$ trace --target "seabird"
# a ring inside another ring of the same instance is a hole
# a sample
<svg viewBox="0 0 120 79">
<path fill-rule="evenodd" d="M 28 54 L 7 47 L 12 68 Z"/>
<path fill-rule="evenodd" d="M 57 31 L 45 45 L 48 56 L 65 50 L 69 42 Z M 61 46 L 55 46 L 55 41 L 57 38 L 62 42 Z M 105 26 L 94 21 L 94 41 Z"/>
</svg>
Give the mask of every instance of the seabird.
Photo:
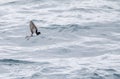
<svg viewBox="0 0 120 79">
<path fill-rule="evenodd" d="M 38 32 L 38 30 L 34 23 L 31 21 L 30 20 L 30 25 L 31 37 L 32 37 L 35 32 L 37 36 L 38 35 L 42 33 L 40 32 Z"/>
<path fill-rule="evenodd" d="M 34 23 L 31 21 L 30 22 L 30 26 L 29 24 L 30 28 L 31 34 L 32 35 L 24 37 L 28 40 L 29 40 L 31 36 L 32 38 L 34 33 L 37 35 L 41 34 L 41 32 L 38 32 L 38 30 Z"/>
</svg>

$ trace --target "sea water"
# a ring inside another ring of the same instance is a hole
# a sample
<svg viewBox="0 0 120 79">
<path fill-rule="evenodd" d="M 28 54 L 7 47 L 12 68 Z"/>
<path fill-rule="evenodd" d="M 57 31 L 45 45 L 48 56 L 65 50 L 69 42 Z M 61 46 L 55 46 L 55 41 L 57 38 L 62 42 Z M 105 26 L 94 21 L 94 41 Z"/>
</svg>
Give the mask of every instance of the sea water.
<svg viewBox="0 0 120 79">
<path fill-rule="evenodd" d="M 120 0 L 1 0 L 0 3 L 0 79 L 120 79 L 120 17 Z M 42 35 L 32 37 L 28 40 L 24 38 L 29 34 L 30 36 L 29 24 L 31 20 L 35 23 Z"/>
</svg>

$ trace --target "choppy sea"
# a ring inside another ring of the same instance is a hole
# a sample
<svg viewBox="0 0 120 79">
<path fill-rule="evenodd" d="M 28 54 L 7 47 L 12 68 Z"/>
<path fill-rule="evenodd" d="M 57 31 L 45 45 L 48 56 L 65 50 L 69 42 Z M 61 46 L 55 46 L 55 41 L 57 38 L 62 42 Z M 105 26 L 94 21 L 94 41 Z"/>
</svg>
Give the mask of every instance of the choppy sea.
<svg viewBox="0 0 120 79">
<path fill-rule="evenodd" d="M 120 0 L 0 0 L 0 79 L 120 79 Z M 29 23 L 31 20 L 35 23 L 41 33 L 42 34 L 37 36 L 31 37 L 28 41 L 24 37 L 30 34 Z"/>
</svg>

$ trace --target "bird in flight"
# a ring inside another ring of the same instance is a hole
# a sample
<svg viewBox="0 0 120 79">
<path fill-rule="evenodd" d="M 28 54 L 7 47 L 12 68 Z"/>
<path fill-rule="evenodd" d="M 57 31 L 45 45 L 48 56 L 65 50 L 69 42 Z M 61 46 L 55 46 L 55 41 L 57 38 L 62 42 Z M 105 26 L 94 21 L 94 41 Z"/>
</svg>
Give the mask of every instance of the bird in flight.
<svg viewBox="0 0 120 79">
<path fill-rule="evenodd" d="M 33 37 L 33 34 L 40 35 L 41 33 L 42 32 L 38 32 L 38 28 L 36 26 L 33 22 L 34 21 L 30 21 L 29 27 L 30 26 L 31 35 L 30 36 L 26 36 L 26 39 L 30 40 L 28 39 L 31 37 Z"/>
</svg>

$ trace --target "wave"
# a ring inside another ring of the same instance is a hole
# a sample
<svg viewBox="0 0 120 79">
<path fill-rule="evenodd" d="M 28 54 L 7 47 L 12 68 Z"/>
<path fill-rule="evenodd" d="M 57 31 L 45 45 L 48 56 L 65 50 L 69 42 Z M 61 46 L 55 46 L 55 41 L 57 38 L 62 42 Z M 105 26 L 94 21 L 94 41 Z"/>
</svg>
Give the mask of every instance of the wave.
<svg viewBox="0 0 120 79">
<path fill-rule="evenodd" d="M 92 29 L 88 26 L 82 26 L 78 24 L 74 24 L 62 25 L 53 24 L 48 27 L 42 27 L 45 29 L 52 30 L 56 30 L 54 31 L 58 30 L 56 31 L 60 32 L 67 31 L 65 32 L 69 31 L 72 32 L 76 32 L 82 29 L 86 29 L 87 30 Z"/>
<path fill-rule="evenodd" d="M 24 3 L 21 1 L 22 2 L 18 1 L 11 1 L 1 4 L 1 6 L 5 6 L 12 5 L 20 5 Z"/>
<path fill-rule="evenodd" d="M 24 5 L 26 2 L 26 6 L 28 4 L 34 4 L 35 2 L 35 4 L 39 2 L 49 1 L 47 0 L 28 0 L 30 1 L 24 0 L 15 0 L 11 1 L 7 1 L 9 2 L 5 1 L 7 2 L 2 4 L 3 5 L 7 5 L 5 6 L 10 5 Z"/>
<path fill-rule="evenodd" d="M 26 64 L 32 65 L 30 64 L 39 65 L 51 64 L 48 62 L 38 62 L 32 61 L 22 60 L 10 59 L 0 59 L 0 64 L 3 65 L 1 64 L 8 65 L 22 65 L 20 64 L 28 65 Z"/>
<path fill-rule="evenodd" d="M 16 63 L 23 64 L 21 63 L 25 64 L 34 63 L 36 62 L 26 61 L 22 60 L 10 59 L 0 59 L 0 63 L 11 63 L 12 64 Z"/>
<path fill-rule="evenodd" d="M 33 65 L 35 64 L 31 65 L 27 65 L 27 64 L 19 68 L 23 68 L 24 69 L 20 69 L 20 73 L 21 72 L 32 70 L 32 72 L 28 74 L 29 73 L 27 73 L 23 75 L 21 76 L 23 77 L 17 76 L 17 78 L 15 74 L 16 79 L 40 79 L 38 78 L 43 79 L 119 79 L 120 77 L 120 73 L 119 69 L 120 67 L 120 63 L 119 59 L 120 55 L 111 55 L 108 54 L 104 55 L 95 57 L 81 58 L 63 58 L 57 59 L 43 60 L 42 62 L 48 61 L 51 64 L 47 65 Z M 16 70 L 15 68 L 14 70 Z"/>
</svg>

